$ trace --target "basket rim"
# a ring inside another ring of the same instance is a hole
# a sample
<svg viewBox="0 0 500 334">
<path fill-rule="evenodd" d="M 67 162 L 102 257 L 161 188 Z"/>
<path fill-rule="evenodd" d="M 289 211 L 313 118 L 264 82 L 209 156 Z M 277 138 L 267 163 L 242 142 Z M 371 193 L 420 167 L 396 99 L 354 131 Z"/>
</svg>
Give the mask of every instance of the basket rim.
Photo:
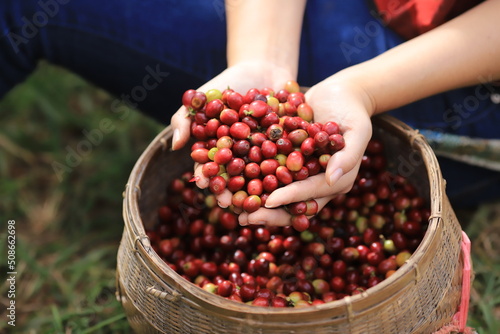
<svg viewBox="0 0 500 334">
<path fill-rule="evenodd" d="M 241 311 L 249 315 L 272 317 L 274 316 L 307 315 L 307 319 L 316 321 L 324 315 L 323 311 L 327 311 L 331 321 L 331 317 L 346 315 L 350 318 L 383 306 L 389 300 L 391 295 L 419 278 L 419 273 L 429 267 L 431 259 L 424 258 L 427 249 L 440 240 L 439 230 L 443 228 L 441 201 L 431 201 L 431 216 L 429 220 L 429 226 L 419 246 L 413 253 L 409 260 L 392 275 L 375 286 L 358 295 L 348 297 L 331 302 L 306 308 L 288 308 L 284 309 L 254 306 L 240 303 L 217 296 L 185 280 L 164 262 L 152 248 L 144 228 L 144 224 L 141 218 L 138 204 L 140 197 L 140 185 L 148 164 L 155 155 L 162 153 L 169 149 L 169 143 L 173 131 L 170 125 L 159 133 L 140 156 L 133 168 L 124 192 L 123 215 L 130 242 L 143 262 L 147 265 L 154 266 L 151 270 L 155 272 L 155 280 L 165 289 L 167 283 L 179 289 L 185 296 L 184 300 L 213 311 L 219 315 L 224 314 L 236 317 Z M 373 124 L 384 129 L 394 130 L 398 128 L 403 131 L 396 133 L 401 139 L 409 143 L 412 148 L 418 150 L 424 160 L 430 191 L 429 198 L 443 198 L 445 184 L 435 155 L 425 139 L 418 131 L 389 115 L 385 114 L 372 117 Z M 431 166 L 436 174 L 434 178 L 430 178 Z"/>
</svg>

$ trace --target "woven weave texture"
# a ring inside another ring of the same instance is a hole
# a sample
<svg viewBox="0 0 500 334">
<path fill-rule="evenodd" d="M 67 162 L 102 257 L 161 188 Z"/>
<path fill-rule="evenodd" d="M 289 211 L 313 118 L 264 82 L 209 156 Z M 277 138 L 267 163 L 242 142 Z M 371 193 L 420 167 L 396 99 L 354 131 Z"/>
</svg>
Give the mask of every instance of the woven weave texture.
<svg viewBox="0 0 500 334">
<path fill-rule="evenodd" d="M 234 302 L 209 293 L 184 280 L 163 262 L 150 246 L 144 230 L 156 222 L 157 209 L 165 200 L 165 190 L 170 180 L 193 166 L 187 149 L 173 152 L 168 148 L 173 131 L 169 126 L 150 144 L 138 161 L 132 172 L 124 194 L 123 214 L 125 226 L 117 260 L 117 297 L 122 303 L 131 326 L 138 333 L 271 333 L 275 334 L 288 333 L 378 333 L 396 334 L 409 333 L 432 333 L 450 322 L 460 302 L 462 275 L 462 261 L 460 253 L 461 228 L 445 194 L 444 183 L 435 156 L 423 137 L 416 131 L 387 115 L 373 118 L 374 135 L 384 141 L 390 169 L 403 175 L 416 185 L 420 194 L 431 203 L 431 216 L 428 230 L 421 244 L 406 264 L 393 275 L 378 285 L 358 295 L 341 300 L 305 309 L 284 309 L 262 308 Z"/>
</svg>

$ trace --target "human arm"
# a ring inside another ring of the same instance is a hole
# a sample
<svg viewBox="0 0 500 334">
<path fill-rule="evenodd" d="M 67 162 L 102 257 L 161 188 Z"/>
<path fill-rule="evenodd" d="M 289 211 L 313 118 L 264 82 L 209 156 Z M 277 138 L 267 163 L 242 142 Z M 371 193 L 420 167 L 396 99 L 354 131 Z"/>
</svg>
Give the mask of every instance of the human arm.
<svg viewBox="0 0 500 334">
<path fill-rule="evenodd" d="M 307 184 L 293 184 L 275 191 L 267 200 L 269 205 L 276 206 L 310 198 L 331 198 L 335 193 L 348 191 L 355 178 L 361 157 L 371 134 L 369 119 L 373 115 L 399 107 L 425 97 L 456 88 L 497 80 L 500 78 L 500 22 L 497 17 L 500 12 L 500 0 L 489 0 L 451 21 L 427 33 L 402 44 L 373 59 L 338 72 L 310 89 L 306 96 L 315 111 L 315 120 L 322 122 L 329 120 L 336 120 L 343 126 L 346 139 L 346 147 L 340 152 L 336 153 L 330 161 L 325 175 L 307 180 Z M 272 221 L 280 225 L 289 223 L 290 218 L 286 213 L 276 211 L 268 221 L 261 213 L 249 215 L 249 222 L 261 222 Z"/>
<path fill-rule="evenodd" d="M 228 68 L 216 77 L 197 89 L 203 91 L 214 88 L 222 90 L 229 86 L 236 91 L 244 93 L 251 88 L 258 88 L 269 87 L 277 89 L 282 88 L 286 81 L 296 79 L 298 64 L 300 36 L 303 14 L 305 6 L 305 0 L 295 1 L 278 0 L 274 1 L 256 0 L 252 1 L 226 1 L 227 37 L 227 58 Z M 171 123 L 174 130 L 173 149 L 179 149 L 188 141 L 190 120 L 186 117 L 187 110 L 182 106 L 172 117 Z"/>
</svg>

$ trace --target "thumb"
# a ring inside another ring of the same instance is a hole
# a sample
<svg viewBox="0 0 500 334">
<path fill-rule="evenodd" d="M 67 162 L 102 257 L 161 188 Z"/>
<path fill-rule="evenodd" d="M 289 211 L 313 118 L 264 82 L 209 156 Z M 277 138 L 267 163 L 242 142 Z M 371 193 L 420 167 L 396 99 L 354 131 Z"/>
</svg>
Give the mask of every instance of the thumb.
<svg viewBox="0 0 500 334">
<path fill-rule="evenodd" d="M 172 149 L 175 150 L 182 148 L 188 141 L 190 137 L 190 129 L 191 119 L 189 118 L 188 111 L 183 105 L 171 118 L 171 125 L 173 129 Z"/>
<path fill-rule="evenodd" d="M 343 134 L 345 142 L 345 147 L 341 150 L 332 155 L 332 156 L 328 162 L 327 168 L 325 174 L 326 181 L 331 187 L 344 175 L 359 167 L 361 161 L 365 150 L 372 133 L 371 126 L 361 129 L 357 129 L 351 128 Z"/>
</svg>

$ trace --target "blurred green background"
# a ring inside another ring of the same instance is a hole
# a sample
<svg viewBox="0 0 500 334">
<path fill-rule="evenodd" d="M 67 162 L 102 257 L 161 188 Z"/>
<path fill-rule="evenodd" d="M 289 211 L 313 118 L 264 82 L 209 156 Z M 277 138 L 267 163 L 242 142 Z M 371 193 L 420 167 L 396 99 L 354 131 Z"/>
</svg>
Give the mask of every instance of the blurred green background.
<svg viewBox="0 0 500 334">
<path fill-rule="evenodd" d="M 0 272 L 4 275 L 7 271 L 7 219 L 16 220 L 16 326 L 14 332 L 7 324 L 6 312 L 8 284 L 2 279 L 0 287 L 0 333 L 130 333 L 124 311 L 115 298 L 115 281 L 116 255 L 123 229 L 122 210 L 122 193 L 135 161 L 163 126 L 133 110 L 123 121 L 111 112 L 111 104 L 115 98 L 63 69 L 42 62 L 38 69 L 28 80 L 11 91 L 0 103 L 0 227 Z M 472 291 L 468 325 L 474 327 L 481 334 L 498 334 L 500 330 L 500 203 L 488 203 L 473 211 L 456 211 L 472 241 L 475 278 Z M 94 134 L 94 144 L 87 146 L 89 132 Z"/>
</svg>

